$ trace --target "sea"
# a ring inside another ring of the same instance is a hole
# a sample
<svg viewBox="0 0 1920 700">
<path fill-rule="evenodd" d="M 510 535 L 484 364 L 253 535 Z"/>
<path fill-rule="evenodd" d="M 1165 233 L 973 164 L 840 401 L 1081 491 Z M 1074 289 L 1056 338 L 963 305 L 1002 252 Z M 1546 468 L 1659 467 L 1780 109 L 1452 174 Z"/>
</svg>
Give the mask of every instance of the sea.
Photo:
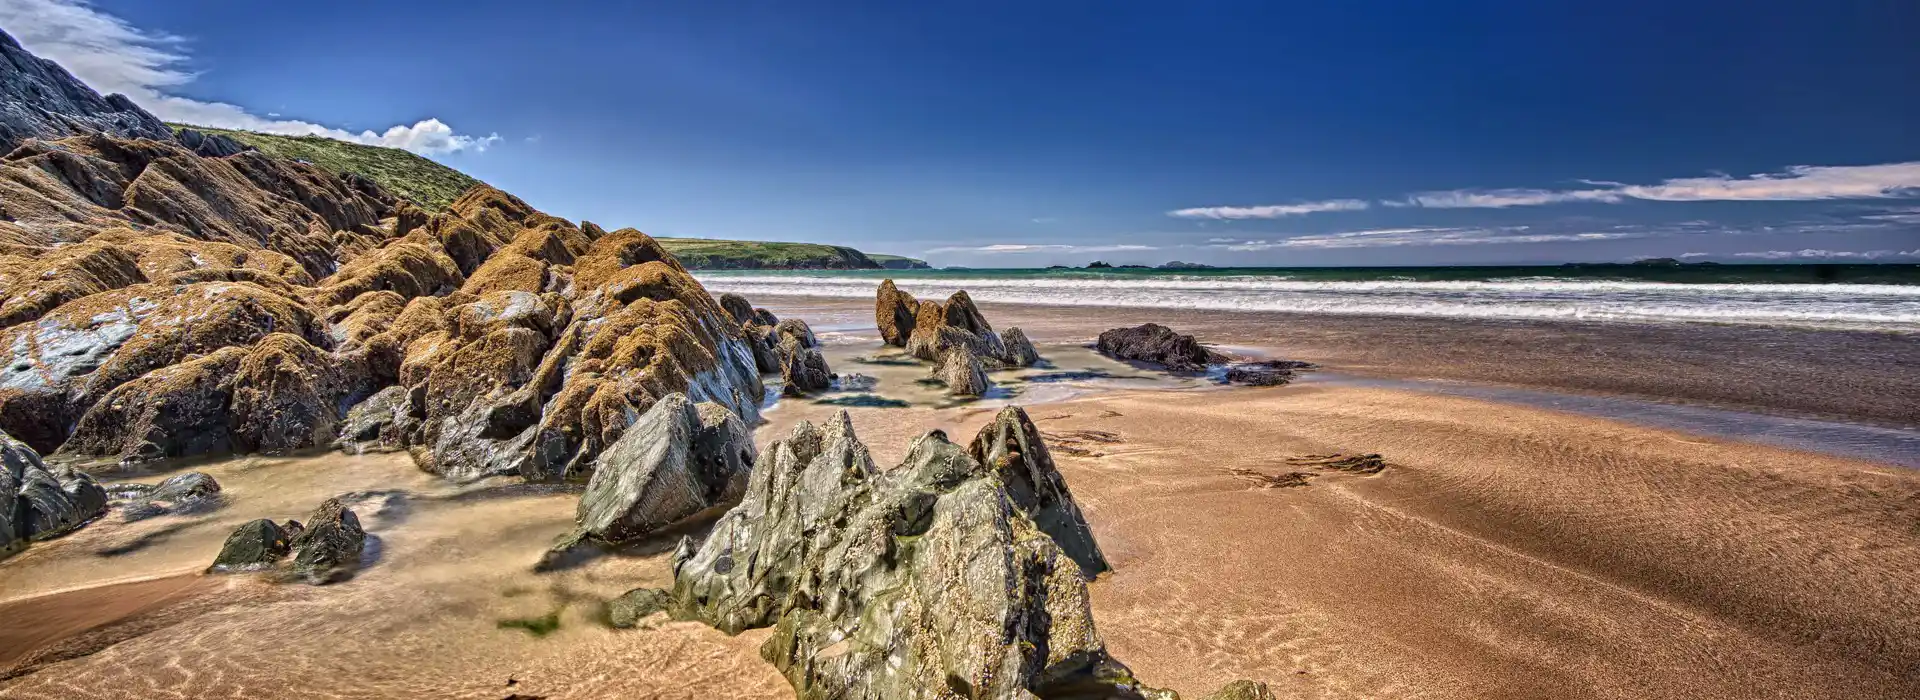
<svg viewBox="0 0 1920 700">
<path fill-rule="evenodd" d="M 978 302 L 1024 304 L 1490 319 L 1549 319 L 1642 322 L 1698 322 L 1920 333 L 1920 265 L 1861 265 L 1692 265 L 1674 266 L 1600 265 L 1468 267 L 1223 268 L 1188 270 L 1113 268 L 772 271 L 695 271 L 708 290 L 755 296 L 871 298 L 880 280 L 891 279 L 906 292 L 937 299 L 963 288 Z"/>
</svg>

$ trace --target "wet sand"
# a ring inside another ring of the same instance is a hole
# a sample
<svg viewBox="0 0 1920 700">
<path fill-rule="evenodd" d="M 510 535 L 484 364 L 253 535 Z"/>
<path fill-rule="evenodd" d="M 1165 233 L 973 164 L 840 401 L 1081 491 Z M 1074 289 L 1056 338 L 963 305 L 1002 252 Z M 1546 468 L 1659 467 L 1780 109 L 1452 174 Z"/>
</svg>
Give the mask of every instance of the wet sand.
<svg viewBox="0 0 1920 700">
<path fill-rule="evenodd" d="M 1394 378 L 1462 380 L 1697 403 L 1757 411 L 1836 418 L 1920 428 L 1920 334 L 1799 329 L 1696 323 L 1653 324 L 1614 322 L 1512 321 L 1021 305 L 980 304 L 997 329 L 1018 325 L 1039 343 L 1089 342 L 1103 330 L 1155 321 L 1218 345 L 1265 349 L 1286 358 L 1310 361 L 1344 372 Z M 771 297 L 753 300 L 775 310 L 855 325 L 875 338 L 871 300 Z"/>
<path fill-rule="evenodd" d="M 1268 681 L 1283 698 L 1899 698 L 1920 696 L 1920 471 L 1471 397 L 1333 383 L 1250 390 L 1140 372 L 1060 344 L 1112 319 L 987 309 L 995 324 L 1027 326 L 1070 379 L 1021 382 L 997 372 L 1012 395 L 957 405 L 912 382 L 924 367 L 854 362 L 886 355 L 872 340 L 871 310 L 756 302 L 814 323 L 836 371 L 868 373 L 881 383 L 872 393 L 907 406 L 846 408 L 880 465 L 897 463 L 910 438 L 932 427 L 969 437 L 1005 402 L 1028 405 L 1116 570 L 1090 585 L 1097 620 L 1111 650 L 1147 681 L 1196 697 L 1239 677 Z M 416 471 L 403 455 L 328 455 L 202 464 L 226 486 L 226 508 L 125 524 L 112 518 L 0 562 L 0 633 L 12 660 L 0 664 L 0 697 L 506 697 L 792 697 L 782 678 L 758 658 L 759 633 L 732 638 L 689 622 L 618 632 L 597 623 L 598 603 L 632 587 L 666 584 L 672 536 L 564 572 L 532 574 L 539 553 L 570 526 L 577 491 L 500 483 L 455 487 Z M 324 588 L 276 584 L 257 576 L 200 577 L 230 528 L 251 517 L 300 518 L 324 497 L 353 491 L 378 553 L 354 580 Z M 800 420 L 819 420 L 842 407 L 823 401 L 781 401 L 755 435 L 763 445 Z M 1332 453 L 1380 453 L 1392 466 L 1361 476 L 1302 464 L 1291 457 Z M 1306 485 L 1266 489 L 1260 477 L 1294 473 Z M 558 627 L 543 637 L 511 624 L 546 622 Z"/>
</svg>

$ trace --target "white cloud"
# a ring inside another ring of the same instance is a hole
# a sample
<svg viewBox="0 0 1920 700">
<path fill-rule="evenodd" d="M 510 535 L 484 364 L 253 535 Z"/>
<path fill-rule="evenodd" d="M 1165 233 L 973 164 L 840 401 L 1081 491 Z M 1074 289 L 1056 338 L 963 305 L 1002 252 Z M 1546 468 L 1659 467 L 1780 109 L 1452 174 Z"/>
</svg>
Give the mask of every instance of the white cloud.
<svg viewBox="0 0 1920 700">
<path fill-rule="evenodd" d="M 1418 193 L 1401 200 L 1382 201 L 1386 206 L 1441 208 L 1500 208 L 1576 202 L 1618 203 L 1630 199 L 1656 201 L 1810 201 L 1814 200 L 1899 198 L 1920 196 L 1920 161 L 1856 166 L 1791 166 L 1780 172 L 1755 174 L 1743 177 L 1724 175 L 1669 179 L 1654 185 L 1632 185 L 1614 182 L 1582 180 L 1595 188 L 1560 190 L 1526 189 L 1466 190 Z"/>
<path fill-rule="evenodd" d="M 1819 249 L 1803 249 L 1795 251 L 1769 250 L 1722 254 L 1693 252 L 1682 254 L 1683 258 L 1721 257 L 1775 260 L 1808 259 L 1849 260 L 1875 260 L 1895 258 L 1920 258 L 1920 249 L 1907 251 L 1889 250 L 1855 251 L 1838 251 Z"/>
<path fill-rule="evenodd" d="M 196 100 L 171 94 L 169 90 L 191 83 L 196 75 L 184 68 L 187 58 L 184 38 L 138 29 L 117 17 L 98 11 L 83 0 L 0 0 L 0 24 L 29 51 L 57 62 L 88 85 L 104 93 L 121 93 L 165 121 L 292 135 L 317 135 L 345 141 L 399 148 L 428 155 L 465 151 L 483 151 L 501 140 L 497 133 L 482 137 L 457 133 L 437 118 L 427 118 L 410 125 L 396 125 L 379 132 L 368 130 L 356 133 L 309 122 L 254 115 L 239 105 Z"/>
<path fill-rule="evenodd" d="M 1619 230 L 1611 231 L 1538 233 L 1525 226 L 1487 228 L 1461 227 L 1375 229 L 1298 236 L 1273 240 L 1253 240 L 1216 243 L 1210 246 L 1235 251 L 1258 251 L 1289 248 L 1334 249 L 1421 246 L 1448 246 L 1558 242 L 1583 242 L 1650 237 L 1664 234 L 1650 230 Z"/>
<path fill-rule="evenodd" d="M 1099 245 L 1087 246 L 1063 244 L 991 244 L 982 246 L 966 247 L 946 247 L 930 249 L 925 253 L 962 253 L 1001 254 L 1044 253 L 1059 253 L 1064 252 L 1081 253 L 1118 252 L 1158 250 L 1157 246 L 1123 244 L 1117 245 Z"/>
<path fill-rule="evenodd" d="M 1315 213 L 1363 210 L 1371 206 L 1366 200 L 1352 199 L 1335 199 L 1282 205 L 1244 206 L 1223 206 L 1188 208 L 1167 212 L 1171 216 L 1185 218 L 1234 220 L 1253 219 L 1271 219 Z"/>
</svg>

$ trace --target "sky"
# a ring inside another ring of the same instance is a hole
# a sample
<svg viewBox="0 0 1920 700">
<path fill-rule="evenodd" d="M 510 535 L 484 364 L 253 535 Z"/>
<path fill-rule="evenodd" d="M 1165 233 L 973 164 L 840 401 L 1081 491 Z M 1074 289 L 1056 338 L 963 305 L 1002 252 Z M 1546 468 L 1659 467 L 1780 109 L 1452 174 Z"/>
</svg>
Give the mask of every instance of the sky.
<svg viewBox="0 0 1920 700">
<path fill-rule="evenodd" d="M 166 120 L 285 133 L 310 133 L 413 150 L 489 182 L 554 215 L 661 235 L 824 242 L 972 267 L 1188 262 L 1247 266 L 1516 264 L 1674 257 L 1694 261 L 1920 262 L 1920 4 L 1907 0 L 1556 3 L 1462 2 L 771 2 L 411 2 L 256 3 L 221 0 L 0 0 L 0 28 L 103 92 L 122 92 Z"/>
</svg>

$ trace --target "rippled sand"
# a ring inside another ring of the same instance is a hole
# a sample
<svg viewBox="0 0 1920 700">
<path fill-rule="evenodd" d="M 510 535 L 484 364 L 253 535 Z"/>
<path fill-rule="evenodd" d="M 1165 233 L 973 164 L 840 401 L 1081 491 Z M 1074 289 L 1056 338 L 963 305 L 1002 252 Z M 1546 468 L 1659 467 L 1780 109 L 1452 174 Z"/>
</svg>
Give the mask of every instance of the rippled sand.
<svg viewBox="0 0 1920 700">
<path fill-rule="evenodd" d="M 1196 696 L 1238 677 L 1269 681 L 1282 697 L 1579 698 L 1920 698 L 1920 472 L 1469 398 L 1339 384 L 1220 390 L 1202 381 L 1124 378 L 1125 368 L 1055 346 L 1041 350 L 1070 370 L 1114 374 L 1067 382 L 1072 392 L 1007 381 L 1027 397 L 1064 399 L 1029 407 L 1116 570 L 1091 585 L 1096 617 L 1111 649 L 1144 679 Z M 554 575 L 530 573 L 541 551 L 570 525 L 576 493 L 504 483 L 454 487 L 417 471 L 403 455 L 242 459 L 202 466 L 225 485 L 230 504 L 212 513 L 128 523 L 108 520 L 0 563 L 0 697 L 555 697 L 792 697 L 784 681 L 757 657 L 758 633 L 732 638 L 691 623 L 618 633 L 596 623 L 597 603 L 635 586 L 666 584 L 670 537 Z M 355 491 L 399 492 L 359 497 L 360 511 L 379 543 L 377 560 L 351 582 L 320 588 L 199 574 L 231 527 L 251 517 L 299 518 L 326 496 Z M 883 465 L 899 460 L 909 438 L 931 427 L 970 437 L 999 402 L 949 405 L 925 388 L 903 389 L 924 369 L 879 364 L 880 394 L 907 400 L 909 408 L 850 407 L 857 430 Z M 1333 452 L 1381 454 L 1392 466 L 1373 476 L 1318 470 L 1288 458 Z M 820 419 L 838 406 L 784 401 L 757 434 L 763 444 L 799 419 Z M 829 353 L 844 374 L 875 349 L 850 339 Z M 500 623 L 557 614 L 558 629 L 543 637 Z M 1253 477 L 1305 470 L 1305 486 L 1266 489 Z M 814 323 L 832 344 L 832 319 Z"/>
</svg>

